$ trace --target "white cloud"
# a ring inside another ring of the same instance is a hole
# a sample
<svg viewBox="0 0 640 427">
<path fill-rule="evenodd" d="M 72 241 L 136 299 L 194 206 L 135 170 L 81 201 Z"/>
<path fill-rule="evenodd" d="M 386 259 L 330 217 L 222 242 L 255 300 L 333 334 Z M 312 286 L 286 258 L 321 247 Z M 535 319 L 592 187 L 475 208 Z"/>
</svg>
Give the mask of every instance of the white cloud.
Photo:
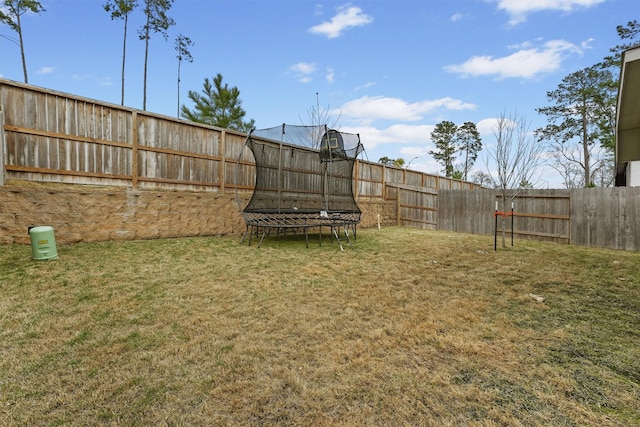
<svg viewBox="0 0 640 427">
<path fill-rule="evenodd" d="M 499 120 L 497 117 L 495 118 L 489 118 L 481 120 L 476 124 L 476 128 L 481 135 L 483 140 L 487 140 L 491 137 L 493 137 L 493 132 Z"/>
<path fill-rule="evenodd" d="M 497 8 L 506 12 L 510 16 L 509 25 L 514 26 L 526 21 L 529 14 L 546 10 L 551 11 L 572 12 L 578 9 L 592 7 L 604 2 L 606 0 L 488 0 L 497 3 Z"/>
<path fill-rule="evenodd" d="M 354 91 L 355 92 L 372 87 L 376 85 L 378 83 L 372 82 L 368 82 L 364 84 L 355 88 Z"/>
<path fill-rule="evenodd" d="M 99 86 L 110 86 L 113 84 L 110 78 L 108 77 L 99 77 L 89 74 L 84 74 L 82 75 L 77 73 L 70 76 L 74 80 L 82 81 L 87 80 L 92 80 L 96 82 Z"/>
<path fill-rule="evenodd" d="M 572 54 L 581 54 L 584 48 L 563 40 L 551 40 L 538 47 L 531 47 L 527 44 L 519 45 L 523 48 L 510 55 L 502 57 L 484 56 L 475 56 L 458 65 L 449 65 L 443 68 L 447 71 L 459 74 L 465 77 L 474 76 L 494 76 L 499 79 L 514 78 L 532 79 L 542 74 L 546 74 L 556 71 L 561 67 L 562 61 Z"/>
<path fill-rule="evenodd" d="M 477 105 L 466 103 L 460 100 L 448 97 L 434 100 L 427 100 L 413 103 L 409 103 L 401 99 L 380 96 L 374 97 L 365 96 L 345 103 L 339 110 L 343 117 L 348 117 L 363 120 L 369 123 L 377 119 L 395 120 L 404 121 L 416 121 L 422 119 L 423 115 L 438 109 L 442 108 L 450 110 L 473 110 Z"/>
<path fill-rule="evenodd" d="M 436 174 L 440 175 L 442 166 L 437 163 L 429 153 L 434 147 L 432 143 L 422 141 L 423 143 L 419 145 L 401 147 L 399 151 L 400 157 L 404 159 L 406 168 L 415 171 L 420 171 L 432 174 Z"/>
<path fill-rule="evenodd" d="M 38 74 L 51 74 L 54 72 L 55 68 L 56 67 L 42 67 L 35 73 Z"/>
<path fill-rule="evenodd" d="M 312 80 L 312 76 L 315 72 L 317 67 L 315 63 L 310 63 L 301 62 L 294 64 L 289 67 L 289 71 L 293 74 L 298 81 L 302 83 L 308 83 Z"/>
<path fill-rule="evenodd" d="M 581 42 L 581 48 L 585 50 L 587 49 L 591 49 L 591 48 L 590 44 L 595 40 L 593 38 L 589 38 L 588 40 Z"/>
<path fill-rule="evenodd" d="M 463 19 L 466 15 L 462 13 L 455 13 L 448 19 L 453 22 L 457 22 Z"/>
<path fill-rule="evenodd" d="M 328 68 L 326 73 L 325 78 L 328 83 L 333 83 L 335 80 L 335 74 L 333 69 L 332 68 Z"/>
<path fill-rule="evenodd" d="M 424 145 L 418 145 L 403 147 L 400 148 L 400 152 L 404 157 L 407 162 L 412 162 L 412 165 L 416 165 L 418 161 L 423 161 L 425 156 L 429 156 L 429 148 L 426 144 Z"/>
<path fill-rule="evenodd" d="M 339 37 L 346 30 L 354 27 L 366 25 L 373 22 L 373 18 L 363 12 L 360 8 L 346 4 L 338 8 L 338 13 L 332 17 L 330 21 L 325 21 L 308 29 L 309 33 L 324 35 L 330 39 Z"/>
<path fill-rule="evenodd" d="M 371 149 L 382 144 L 427 144 L 431 132 L 435 127 L 431 125 L 413 125 L 398 124 L 382 129 L 370 126 L 341 126 L 340 130 L 346 132 L 359 134 L 362 141 L 366 149 Z"/>
</svg>

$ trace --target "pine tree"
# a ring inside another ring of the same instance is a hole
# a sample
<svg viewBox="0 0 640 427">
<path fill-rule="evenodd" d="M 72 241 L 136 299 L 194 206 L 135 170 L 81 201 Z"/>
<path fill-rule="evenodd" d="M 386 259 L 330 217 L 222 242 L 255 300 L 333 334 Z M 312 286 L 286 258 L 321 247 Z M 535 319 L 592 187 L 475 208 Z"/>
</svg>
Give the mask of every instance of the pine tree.
<svg viewBox="0 0 640 427">
<path fill-rule="evenodd" d="M 193 110 L 183 104 L 181 108 L 181 116 L 189 120 L 222 128 L 234 129 L 243 132 L 248 132 L 252 130 L 255 123 L 253 119 L 247 122 L 243 121 L 246 113 L 241 106 L 242 102 L 239 97 L 240 93 L 239 89 L 235 86 L 230 88 L 227 84 L 222 84 L 223 78 L 221 74 L 217 74 L 213 79 L 213 83 L 207 78 L 204 80 L 202 92 L 188 91 L 188 98 L 195 104 Z"/>
<path fill-rule="evenodd" d="M 537 129 L 535 132 L 540 142 L 546 140 L 551 142 L 555 152 L 560 154 L 557 158 L 564 162 L 575 165 L 583 171 L 582 186 L 586 187 L 591 185 L 593 177 L 591 167 L 597 162 L 592 158 L 599 147 L 607 147 L 612 138 L 608 133 L 613 134 L 613 128 L 604 134 L 603 117 L 608 117 L 615 108 L 615 95 L 608 84 L 612 81 L 611 71 L 596 66 L 592 66 L 575 72 L 565 77 L 555 90 L 547 93 L 547 98 L 554 105 L 536 109 L 537 112 L 546 116 L 548 123 L 545 127 Z"/>
<path fill-rule="evenodd" d="M 456 133 L 456 137 L 460 151 L 464 156 L 464 162 L 461 179 L 467 181 L 469 172 L 477 159 L 478 155 L 482 148 L 482 144 L 481 137 L 474 122 L 466 122 L 459 127 Z"/>
<path fill-rule="evenodd" d="M 452 177 L 454 171 L 453 162 L 458 148 L 456 144 L 456 135 L 458 128 L 453 122 L 447 121 L 442 121 L 436 125 L 434 130 L 430 134 L 432 142 L 433 142 L 437 150 L 430 150 L 429 154 L 433 156 L 436 161 L 443 165 L 446 178 L 447 177 Z"/>
</svg>

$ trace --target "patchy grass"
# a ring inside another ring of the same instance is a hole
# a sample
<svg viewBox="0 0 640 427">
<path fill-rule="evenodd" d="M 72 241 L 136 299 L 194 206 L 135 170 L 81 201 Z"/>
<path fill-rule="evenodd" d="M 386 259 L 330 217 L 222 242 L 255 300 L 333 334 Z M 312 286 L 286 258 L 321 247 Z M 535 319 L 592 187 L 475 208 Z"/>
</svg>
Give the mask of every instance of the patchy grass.
<svg viewBox="0 0 640 427">
<path fill-rule="evenodd" d="M 640 425 L 640 254 L 524 241 L 494 253 L 492 237 L 395 228 L 360 231 L 353 248 L 341 253 L 326 235 L 320 248 L 313 238 L 307 250 L 302 235 L 267 239 L 261 249 L 240 245 L 237 238 L 197 238 L 59 246 L 59 261 L 32 261 L 28 245 L 0 246 L 0 424 L 7 425 L 408 425 Z M 530 294 L 545 297 L 541 303 Z"/>
</svg>

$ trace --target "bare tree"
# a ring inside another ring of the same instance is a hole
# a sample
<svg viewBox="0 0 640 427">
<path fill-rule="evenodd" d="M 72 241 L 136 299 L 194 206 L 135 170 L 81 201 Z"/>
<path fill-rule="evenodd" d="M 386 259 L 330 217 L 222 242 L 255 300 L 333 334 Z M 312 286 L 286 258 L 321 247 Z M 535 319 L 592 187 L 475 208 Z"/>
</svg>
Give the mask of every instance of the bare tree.
<svg viewBox="0 0 640 427">
<path fill-rule="evenodd" d="M 549 165 L 559 173 L 563 180 L 563 183 L 566 188 L 599 187 L 607 187 L 613 184 L 614 179 L 613 152 L 606 147 L 600 146 L 589 147 L 590 174 L 590 178 L 589 182 L 585 182 L 583 149 L 581 147 L 573 146 L 554 141 L 550 144 L 548 156 L 550 160 Z"/>
<path fill-rule="evenodd" d="M 23 31 L 21 19 L 22 15 L 28 12 L 38 14 L 46 10 L 37 0 L 4 0 L 2 7 L 0 10 L 0 22 L 6 24 L 12 29 L 18 33 L 24 77 L 24 82 L 28 84 L 28 76 L 24 48 Z M 8 40 L 15 41 L 12 39 L 7 37 Z"/>
<path fill-rule="evenodd" d="M 487 150 L 489 159 L 493 162 L 496 172 L 495 184 L 502 197 L 502 211 L 506 213 L 508 205 L 522 189 L 522 183 L 526 182 L 535 186 L 540 177 L 534 178 L 544 155 L 544 145 L 538 143 L 532 136 L 530 132 L 530 124 L 525 117 L 515 112 L 508 114 L 503 112 L 497 119 L 492 128 L 492 133 L 495 139 L 495 145 Z M 502 245 L 506 247 L 504 217 L 502 217 L 503 222 Z"/>
<path fill-rule="evenodd" d="M 582 164 L 580 160 L 580 151 L 574 147 L 570 149 L 559 143 L 555 150 L 552 143 L 552 148 L 549 153 L 550 161 L 549 165 L 558 172 L 562 179 L 564 187 L 569 189 L 574 188 L 579 188 L 584 187 L 584 176 Z"/>
<path fill-rule="evenodd" d="M 331 116 L 329 106 L 324 109 L 320 107 L 319 94 L 320 93 L 316 92 L 316 104 L 307 111 L 309 126 L 313 126 L 317 129 L 322 129 L 323 125 L 329 128 L 338 130 L 339 126 L 338 125 L 340 118 L 340 114 L 336 117 L 330 120 Z M 312 148 L 317 149 L 319 147 L 324 131 L 319 130 L 311 135 L 312 143 Z M 305 121 L 300 118 L 301 123 L 304 125 Z"/>
<path fill-rule="evenodd" d="M 479 170 L 473 173 L 472 178 L 473 182 L 483 187 L 488 188 L 495 188 L 496 184 L 491 174 Z"/>
</svg>

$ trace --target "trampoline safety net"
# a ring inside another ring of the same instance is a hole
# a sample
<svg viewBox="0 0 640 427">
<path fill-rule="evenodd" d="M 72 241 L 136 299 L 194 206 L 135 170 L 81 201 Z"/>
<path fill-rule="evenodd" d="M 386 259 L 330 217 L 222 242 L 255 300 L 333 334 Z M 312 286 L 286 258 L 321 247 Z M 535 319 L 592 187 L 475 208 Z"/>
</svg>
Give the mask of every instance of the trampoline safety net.
<svg viewBox="0 0 640 427">
<path fill-rule="evenodd" d="M 342 132 L 323 126 L 306 126 L 283 125 L 276 127 L 252 131 L 244 144 L 251 150 L 255 160 L 256 172 L 254 192 L 249 202 L 242 211 L 247 227 L 315 227 L 324 225 L 334 227 L 355 225 L 360 222 L 361 211 L 356 202 L 353 189 L 353 174 L 355 161 L 363 149 L 358 135 Z"/>
</svg>

